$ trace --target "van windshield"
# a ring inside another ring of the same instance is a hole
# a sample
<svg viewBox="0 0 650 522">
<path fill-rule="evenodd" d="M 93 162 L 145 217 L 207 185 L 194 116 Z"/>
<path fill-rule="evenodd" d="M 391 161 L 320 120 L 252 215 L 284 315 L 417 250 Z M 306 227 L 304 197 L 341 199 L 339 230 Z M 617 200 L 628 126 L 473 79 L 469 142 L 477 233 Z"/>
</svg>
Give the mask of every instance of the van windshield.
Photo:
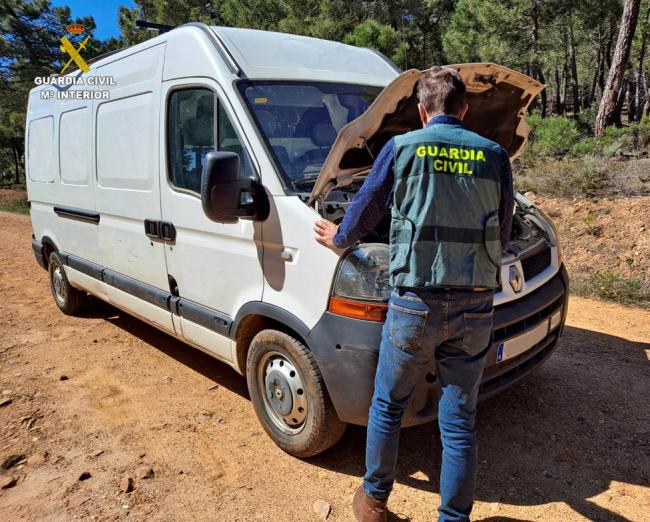
<svg viewBox="0 0 650 522">
<path fill-rule="evenodd" d="M 341 128 L 364 113 L 383 88 L 379 87 L 317 82 L 292 82 L 261 81 L 257 82 L 240 82 L 239 88 L 287 184 L 297 192 L 310 191 L 317 178 L 324 162 Z"/>
</svg>

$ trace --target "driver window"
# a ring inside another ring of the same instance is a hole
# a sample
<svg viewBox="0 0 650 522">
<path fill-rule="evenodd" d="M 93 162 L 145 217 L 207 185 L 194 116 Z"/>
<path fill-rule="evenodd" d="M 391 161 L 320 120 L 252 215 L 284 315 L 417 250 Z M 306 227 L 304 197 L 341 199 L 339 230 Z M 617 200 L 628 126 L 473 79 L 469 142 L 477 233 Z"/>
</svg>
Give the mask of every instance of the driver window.
<svg viewBox="0 0 650 522">
<path fill-rule="evenodd" d="M 215 150 L 215 126 L 218 131 L 217 150 L 235 152 L 240 156 L 240 168 L 248 173 L 253 172 L 251 160 L 241 143 L 226 112 L 217 100 L 213 91 L 205 88 L 193 88 L 174 91 L 170 96 L 168 110 L 168 141 L 167 145 L 169 176 L 170 182 L 174 187 L 200 194 L 201 176 L 206 154 Z M 218 107 L 215 112 L 215 101 Z"/>
<path fill-rule="evenodd" d="M 215 95 L 211 90 L 202 88 L 194 88 L 175 91 L 170 97 L 168 111 L 168 156 L 170 181 L 174 187 L 200 193 L 201 176 L 205 155 L 214 149 L 215 113 L 214 109 Z"/>
<path fill-rule="evenodd" d="M 240 171 L 250 176 L 254 171 L 252 167 L 252 163 L 250 157 L 244 148 L 232 125 L 231 121 L 221 103 L 218 104 L 218 144 L 217 149 L 220 151 L 234 152 L 240 157 Z"/>
</svg>

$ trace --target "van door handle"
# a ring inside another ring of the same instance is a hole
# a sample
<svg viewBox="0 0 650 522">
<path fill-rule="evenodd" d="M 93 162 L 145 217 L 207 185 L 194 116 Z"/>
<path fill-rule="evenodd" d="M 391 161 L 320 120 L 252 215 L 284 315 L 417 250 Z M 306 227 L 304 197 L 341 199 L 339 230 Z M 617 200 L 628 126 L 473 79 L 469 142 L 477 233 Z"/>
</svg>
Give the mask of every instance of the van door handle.
<svg viewBox="0 0 650 522">
<path fill-rule="evenodd" d="M 160 226 L 161 233 L 161 237 L 164 241 L 173 242 L 176 237 L 176 231 L 175 227 L 172 222 L 161 221 L 161 228 Z"/>
<path fill-rule="evenodd" d="M 176 235 L 176 229 L 172 222 L 157 220 L 145 219 L 144 223 L 145 233 L 149 238 L 171 242 L 175 241 Z"/>
<path fill-rule="evenodd" d="M 145 233 L 147 236 L 153 239 L 160 239 L 160 221 L 156 220 L 145 219 L 144 223 Z"/>
</svg>

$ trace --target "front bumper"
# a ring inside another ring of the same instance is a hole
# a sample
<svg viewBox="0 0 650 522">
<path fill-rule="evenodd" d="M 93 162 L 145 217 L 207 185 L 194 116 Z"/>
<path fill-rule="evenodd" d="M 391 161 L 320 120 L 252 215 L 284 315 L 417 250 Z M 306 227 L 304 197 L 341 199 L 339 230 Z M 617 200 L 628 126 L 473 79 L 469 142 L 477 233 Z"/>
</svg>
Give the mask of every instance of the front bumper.
<svg viewBox="0 0 650 522">
<path fill-rule="evenodd" d="M 563 265 L 558 274 L 541 287 L 520 299 L 495 307 L 494 324 L 494 341 L 489 351 L 487 363 L 479 393 L 481 399 L 489 397 L 512 385 L 529 374 L 543 363 L 555 349 L 566 319 L 569 282 L 566 270 Z M 306 341 L 316 358 L 331 399 L 339 417 L 343 421 L 366 426 L 373 389 L 373 385 L 381 338 L 382 323 L 347 318 L 326 312 L 307 337 Z M 425 423 L 436 418 L 440 391 L 433 366 L 416 386 L 404 416 L 402 426 L 410 426 Z M 546 321 L 561 307 L 563 312 L 560 325 L 551 331 L 541 340 L 519 355 L 501 363 L 497 363 L 497 351 L 500 343 L 534 330 L 542 321 Z"/>
</svg>

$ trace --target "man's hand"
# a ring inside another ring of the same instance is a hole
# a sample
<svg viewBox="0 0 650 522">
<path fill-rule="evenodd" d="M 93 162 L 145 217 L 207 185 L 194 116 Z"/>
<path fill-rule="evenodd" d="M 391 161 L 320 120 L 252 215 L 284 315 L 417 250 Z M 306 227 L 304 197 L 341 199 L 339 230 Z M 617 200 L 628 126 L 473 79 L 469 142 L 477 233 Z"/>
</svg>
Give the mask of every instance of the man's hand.
<svg viewBox="0 0 650 522">
<path fill-rule="evenodd" d="M 324 219 L 321 219 L 315 222 L 314 229 L 316 236 L 315 238 L 317 242 L 335 251 L 340 251 L 333 243 L 333 238 L 336 234 L 338 230 L 338 226 L 332 222 Z"/>
</svg>

